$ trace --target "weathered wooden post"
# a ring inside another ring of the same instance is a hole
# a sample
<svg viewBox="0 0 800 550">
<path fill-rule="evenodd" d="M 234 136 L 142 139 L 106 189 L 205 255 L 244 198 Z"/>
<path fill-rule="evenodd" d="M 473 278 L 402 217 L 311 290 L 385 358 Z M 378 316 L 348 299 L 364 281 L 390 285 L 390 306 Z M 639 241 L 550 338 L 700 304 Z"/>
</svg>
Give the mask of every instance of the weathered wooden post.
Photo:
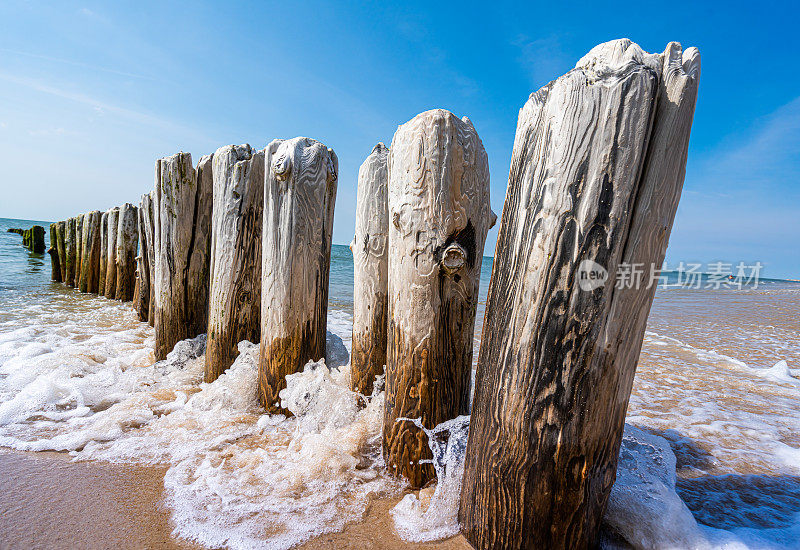
<svg viewBox="0 0 800 550">
<path fill-rule="evenodd" d="M 107 211 L 108 215 L 107 220 L 107 233 L 108 237 L 107 244 L 107 251 L 106 255 L 107 261 L 104 296 L 113 300 L 116 296 L 117 282 L 117 244 L 120 208 L 114 207 Z"/>
<path fill-rule="evenodd" d="M 81 269 L 79 283 L 80 292 L 94 293 L 98 292 L 100 248 L 100 225 L 101 215 L 99 211 L 92 211 L 83 215 L 81 246 Z"/>
<path fill-rule="evenodd" d="M 598 45 L 571 71 L 533 94 L 520 112 L 506 198 L 491 279 L 477 373 L 460 508 L 460 524 L 467 539 L 478 549 L 535 548 L 586 548 L 594 546 L 615 473 L 627 406 L 648 312 L 656 288 L 645 281 L 628 286 L 615 284 L 617 269 L 626 265 L 660 269 L 683 183 L 689 135 L 697 91 L 699 55 L 694 47 L 684 52 L 673 42 L 662 55 L 649 55 L 626 39 Z"/>
<path fill-rule="evenodd" d="M 79 290 L 80 288 L 80 282 L 82 262 L 83 234 L 83 225 L 84 213 L 75 217 L 76 225 L 76 235 L 75 233 L 76 243 L 75 270 L 74 287 Z"/>
<path fill-rule="evenodd" d="M 30 230 L 30 234 L 29 249 L 35 253 L 42 254 L 46 252 L 45 239 L 45 228 L 39 225 L 33 225 Z"/>
<path fill-rule="evenodd" d="M 337 183 L 338 159 L 335 153 L 320 142 L 309 138 L 298 137 L 288 140 L 275 140 L 267 147 L 265 157 L 264 212 L 262 232 L 262 280 L 261 335 L 258 384 L 260 402 L 271 412 L 281 411 L 278 394 L 286 385 L 285 376 L 301 369 L 310 360 L 317 360 L 325 356 L 331 240 Z"/>
<path fill-rule="evenodd" d="M 136 255 L 138 243 L 138 214 L 137 207 L 129 203 L 125 203 L 120 209 L 117 229 L 116 250 L 116 260 L 117 266 L 115 299 L 126 302 L 133 300 L 135 287 Z"/>
<path fill-rule="evenodd" d="M 98 294 L 104 296 L 105 292 L 108 257 L 108 211 L 101 213 L 100 230 L 100 236 L 101 234 L 100 245 L 99 273 L 98 288 Z"/>
<path fill-rule="evenodd" d="M 50 246 L 47 251 L 51 258 L 51 279 L 56 282 L 61 282 L 62 280 L 61 274 L 60 259 L 58 252 L 57 239 L 57 223 L 52 223 L 49 228 L 50 234 Z"/>
<path fill-rule="evenodd" d="M 383 442 L 384 454 L 389 471 L 407 478 L 413 487 L 422 487 L 435 476 L 433 466 L 419 461 L 432 458 L 426 434 L 412 423 L 398 418 L 417 418 L 430 430 L 440 423 L 468 412 L 474 329 L 479 280 L 486 234 L 496 219 L 490 208 L 488 159 L 480 138 L 468 118 L 461 120 L 445 109 L 426 111 L 397 129 L 391 145 L 388 168 L 389 251 L 388 344 Z"/>
<path fill-rule="evenodd" d="M 150 289 L 149 256 L 152 255 L 151 244 L 147 239 L 146 228 L 150 221 L 149 213 L 150 201 L 150 195 L 146 194 L 142 196 L 138 210 L 138 233 L 139 253 L 136 258 L 137 291 L 134 301 L 138 316 L 141 321 L 148 321 L 149 311 Z"/>
<path fill-rule="evenodd" d="M 155 297 L 154 319 L 155 335 L 155 355 L 158 360 L 164 359 L 178 341 L 206 332 L 208 315 L 209 264 L 213 184 L 211 155 L 202 157 L 196 169 L 192 168 L 192 159 L 190 153 L 179 153 L 157 161 L 154 213 L 154 239 L 155 261 L 154 267 Z"/>
<path fill-rule="evenodd" d="M 350 247 L 353 254 L 354 266 L 353 324 L 351 362 L 351 390 L 366 395 L 371 395 L 375 377 L 384 373 L 387 353 L 388 303 L 388 240 L 389 225 L 387 188 L 388 184 L 388 162 L 389 148 L 382 143 L 378 143 L 359 169 L 355 226 L 355 234 Z"/>
<path fill-rule="evenodd" d="M 60 221 L 56 223 L 56 247 L 58 252 L 61 274 L 61 281 L 67 283 L 67 271 L 66 267 L 67 259 L 67 252 L 65 244 L 66 228 L 66 221 Z"/>
<path fill-rule="evenodd" d="M 154 276 L 156 250 L 155 251 L 154 232 L 155 192 L 154 190 L 143 196 L 141 209 L 143 214 L 139 218 L 144 220 L 144 242 L 147 247 L 148 255 L 146 268 L 148 272 L 149 293 L 148 298 L 148 309 L 147 320 L 149 325 L 154 326 L 155 318 L 154 310 L 155 308 L 155 274 Z"/>
<path fill-rule="evenodd" d="M 208 334 L 205 358 L 205 382 L 212 382 L 230 366 L 238 355 L 237 343 L 245 339 L 254 342 L 260 341 L 261 277 L 261 250 L 264 195 L 264 151 L 256 151 L 246 144 L 239 146 L 228 146 L 218 149 L 213 155 L 213 203 Z"/>
<path fill-rule="evenodd" d="M 74 217 L 66 220 L 65 227 L 65 237 L 64 242 L 66 258 L 66 274 L 65 283 L 70 287 L 75 287 L 76 256 L 76 243 L 77 239 L 76 234 L 76 220 Z"/>
</svg>

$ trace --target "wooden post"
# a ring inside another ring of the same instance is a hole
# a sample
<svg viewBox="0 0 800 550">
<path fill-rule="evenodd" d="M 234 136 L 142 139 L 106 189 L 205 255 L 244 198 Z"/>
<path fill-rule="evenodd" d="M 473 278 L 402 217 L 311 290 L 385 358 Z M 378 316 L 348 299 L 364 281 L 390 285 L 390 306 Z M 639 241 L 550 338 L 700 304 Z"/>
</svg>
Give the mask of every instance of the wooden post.
<svg viewBox="0 0 800 550">
<path fill-rule="evenodd" d="M 445 109 L 426 111 L 397 129 L 389 153 L 388 182 L 389 238 L 388 343 L 383 444 L 384 454 L 389 471 L 407 478 L 412 487 L 422 487 L 435 476 L 433 466 L 419 461 L 432 458 L 426 434 L 413 423 L 397 418 L 418 418 L 427 429 L 468 412 L 475 318 L 485 236 L 496 218 L 490 209 L 488 160 L 480 138 L 468 118 L 461 120 Z"/>
<path fill-rule="evenodd" d="M 389 148 L 382 143 L 378 143 L 359 169 L 355 226 L 355 234 L 350 247 L 353 254 L 354 266 L 353 324 L 351 362 L 351 390 L 368 396 L 372 394 L 375 377 L 384 373 L 387 353 L 388 299 L 388 238 L 389 224 L 387 196 Z"/>
<path fill-rule="evenodd" d="M 81 268 L 79 282 L 79 288 L 81 292 L 94 293 L 98 292 L 100 249 L 100 225 L 101 215 L 99 211 L 92 211 L 83 215 L 83 219 L 81 245 Z"/>
<path fill-rule="evenodd" d="M 648 314 L 655 289 L 647 280 L 621 288 L 615 278 L 618 268 L 637 265 L 646 272 L 661 267 L 682 185 L 699 73 L 699 53 L 693 48 L 682 53 L 679 45 L 670 43 L 663 55 L 649 55 L 626 39 L 598 45 L 571 71 L 533 94 L 520 112 L 506 198 L 491 279 L 476 378 L 459 518 L 465 536 L 477 549 L 544 548 L 589 548 L 597 544 L 598 530 L 614 479 L 628 401 Z"/>
<path fill-rule="evenodd" d="M 136 258 L 136 272 L 138 293 L 135 297 L 134 304 L 136 308 L 139 319 L 144 322 L 148 321 L 149 311 L 150 287 L 149 257 L 152 253 L 151 246 L 151 242 L 147 241 L 146 228 L 150 222 L 149 211 L 151 197 L 148 193 L 142 196 L 138 210 L 138 231 L 139 253 Z"/>
<path fill-rule="evenodd" d="M 208 317 L 209 264 L 213 183 L 211 155 L 202 157 L 196 169 L 192 168 L 192 159 L 190 153 L 180 153 L 157 161 L 154 213 L 154 239 L 155 261 L 154 267 L 155 297 L 154 319 L 155 335 L 155 355 L 157 360 L 164 359 L 178 341 L 206 332 Z"/>
<path fill-rule="evenodd" d="M 135 287 L 136 255 L 138 243 L 138 210 L 136 206 L 127 203 L 120 207 L 116 243 L 116 260 L 117 266 L 115 299 L 126 302 L 133 300 Z"/>
<path fill-rule="evenodd" d="M 67 259 L 67 252 L 65 244 L 66 228 L 66 221 L 59 221 L 56 225 L 56 247 L 58 252 L 61 274 L 61 281 L 67 283 L 67 271 L 66 267 Z"/>
<path fill-rule="evenodd" d="M 65 283 L 70 287 L 75 287 L 76 255 L 76 243 L 77 239 L 76 234 L 76 220 L 74 217 L 66 220 L 65 227 L 65 237 L 64 241 L 66 260 L 66 274 Z"/>
<path fill-rule="evenodd" d="M 76 245 L 75 267 L 74 280 L 74 287 L 80 291 L 80 282 L 82 262 L 83 234 L 83 223 L 84 215 L 82 214 L 75 217 L 76 225 L 75 241 Z"/>
<path fill-rule="evenodd" d="M 107 220 L 107 233 L 108 237 L 107 244 L 107 262 L 105 283 L 104 296 L 112 300 L 116 297 L 117 279 L 117 242 L 119 221 L 120 207 L 114 207 L 107 211 L 108 215 Z"/>
<path fill-rule="evenodd" d="M 148 314 L 147 323 L 154 327 L 155 317 L 154 311 L 155 307 L 155 280 L 154 271 L 156 250 L 155 252 L 154 233 L 154 203 L 155 191 L 152 191 L 148 194 L 143 196 L 142 207 L 142 215 L 139 220 L 144 219 L 144 243 L 147 247 L 148 254 L 146 267 L 148 272 L 149 291 L 148 302 Z"/>
<path fill-rule="evenodd" d="M 34 225 L 30 230 L 30 238 L 29 247 L 32 252 L 42 254 L 46 252 L 45 239 L 45 228 L 39 225 Z"/>
<path fill-rule="evenodd" d="M 98 288 L 98 292 L 101 296 L 105 296 L 106 279 L 108 259 L 108 211 L 101 213 L 100 230 L 101 237 L 100 248 L 99 273 Z"/>
<path fill-rule="evenodd" d="M 254 151 L 248 144 L 238 146 L 228 146 L 218 149 L 213 155 L 213 203 L 208 334 L 205 358 L 205 382 L 212 382 L 230 366 L 238 355 L 237 343 L 245 339 L 254 342 L 260 341 L 261 279 L 261 252 L 264 193 L 264 151 Z"/>
<path fill-rule="evenodd" d="M 287 412 L 280 408 L 278 393 L 286 385 L 285 376 L 301 369 L 310 360 L 317 360 L 325 356 L 329 272 L 332 229 L 337 184 L 338 160 L 334 152 L 316 140 L 300 137 L 287 140 L 275 140 L 267 147 L 265 157 L 264 214 L 262 232 L 262 280 L 261 335 L 258 382 L 260 403 L 273 412 Z"/>
<path fill-rule="evenodd" d="M 61 274 L 60 259 L 58 252 L 57 239 L 57 223 L 52 223 L 49 228 L 50 234 L 50 246 L 47 251 L 51 258 L 51 279 L 56 282 L 62 282 Z"/>
</svg>

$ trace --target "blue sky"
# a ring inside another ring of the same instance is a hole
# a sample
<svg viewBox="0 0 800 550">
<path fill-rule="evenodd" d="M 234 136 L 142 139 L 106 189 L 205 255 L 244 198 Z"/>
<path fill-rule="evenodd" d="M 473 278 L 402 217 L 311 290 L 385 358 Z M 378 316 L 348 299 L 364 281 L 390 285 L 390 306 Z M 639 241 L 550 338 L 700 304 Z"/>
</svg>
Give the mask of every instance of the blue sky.
<svg viewBox="0 0 800 550">
<path fill-rule="evenodd" d="M 570 69 L 595 44 L 619 37 L 630 37 L 648 51 L 662 51 L 670 39 L 701 48 L 703 66 L 684 191 L 667 256 L 670 267 L 678 262 L 762 261 L 766 276 L 800 278 L 800 73 L 796 69 L 798 56 L 797 25 L 800 7 L 787 3 L 652 4 L 652 8 L 610 3 L 459 3 L 345 4 L 303 2 L 191 4 L 137 2 L 97 3 L 2 2 L 0 10 L 0 216 L 34 219 L 61 219 L 79 212 L 135 201 L 153 186 L 154 159 L 184 149 L 196 158 L 223 145 L 246 142 L 261 148 L 274 138 L 304 135 L 321 140 L 337 152 L 341 167 L 333 242 L 347 244 L 353 233 L 357 168 L 378 140 L 389 144 L 396 127 L 424 110 L 441 107 L 471 118 L 489 154 L 494 211 L 501 213 L 518 111 L 531 92 Z M 493 254 L 496 228 L 488 239 L 486 255 Z"/>
</svg>

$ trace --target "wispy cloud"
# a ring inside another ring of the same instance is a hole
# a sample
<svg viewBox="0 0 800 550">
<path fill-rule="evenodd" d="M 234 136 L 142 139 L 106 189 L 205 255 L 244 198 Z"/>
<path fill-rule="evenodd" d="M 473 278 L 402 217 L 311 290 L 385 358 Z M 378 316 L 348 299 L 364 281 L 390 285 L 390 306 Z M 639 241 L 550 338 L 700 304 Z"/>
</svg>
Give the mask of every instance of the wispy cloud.
<svg viewBox="0 0 800 550">
<path fill-rule="evenodd" d="M 28 130 L 28 134 L 33 137 L 44 137 L 73 136 L 78 135 L 78 133 L 73 131 L 67 130 L 62 127 L 56 127 L 52 128 L 35 129 Z"/>
<path fill-rule="evenodd" d="M 16 50 L 0 48 L 0 52 L 24 57 L 46 61 L 59 64 L 84 68 L 94 71 L 98 71 L 136 79 L 155 81 L 156 79 L 150 76 L 113 69 L 77 61 Z"/>
</svg>

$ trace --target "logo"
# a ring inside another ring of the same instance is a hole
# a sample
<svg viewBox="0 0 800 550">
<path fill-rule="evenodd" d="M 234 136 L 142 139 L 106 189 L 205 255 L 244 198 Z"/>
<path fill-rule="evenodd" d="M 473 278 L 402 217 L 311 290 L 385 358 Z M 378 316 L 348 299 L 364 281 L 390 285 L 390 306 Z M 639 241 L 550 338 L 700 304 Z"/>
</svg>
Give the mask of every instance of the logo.
<svg viewBox="0 0 800 550">
<path fill-rule="evenodd" d="M 606 269 L 592 260 L 583 260 L 580 264 L 578 270 L 578 280 L 580 288 L 585 291 L 590 291 L 602 287 L 608 279 L 608 273 Z"/>
</svg>

